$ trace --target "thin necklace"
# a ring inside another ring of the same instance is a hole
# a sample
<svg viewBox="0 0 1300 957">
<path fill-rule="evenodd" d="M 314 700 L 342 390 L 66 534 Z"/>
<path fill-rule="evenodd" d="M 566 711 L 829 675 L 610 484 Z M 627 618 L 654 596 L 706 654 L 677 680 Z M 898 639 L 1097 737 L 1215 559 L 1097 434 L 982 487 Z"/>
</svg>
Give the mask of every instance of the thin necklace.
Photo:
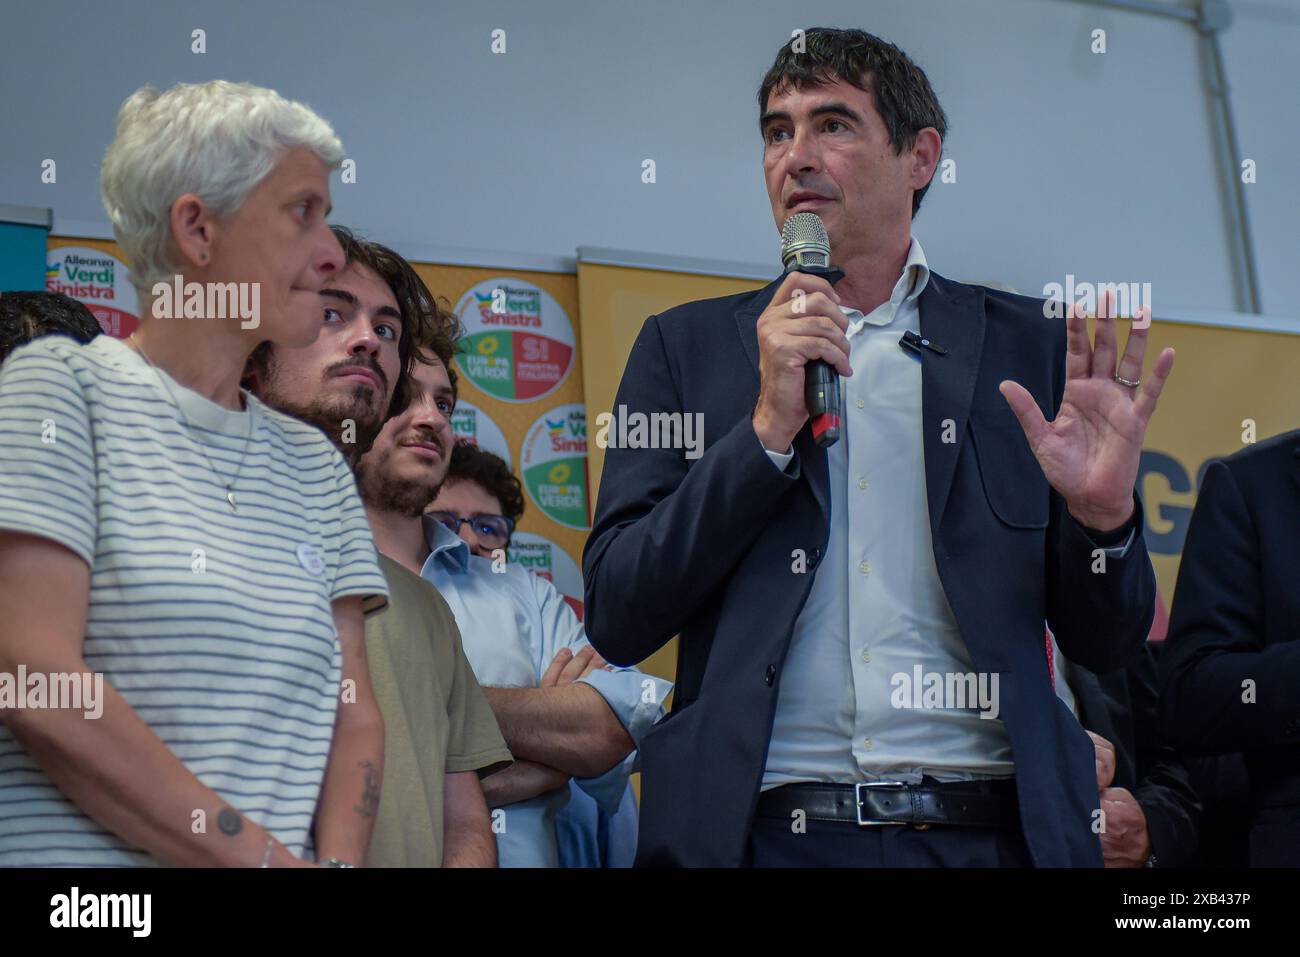
<svg viewBox="0 0 1300 957">
<path fill-rule="evenodd" d="M 253 431 L 252 407 L 249 406 L 249 428 L 235 473 L 227 483 L 221 479 L 221 474 L 207 453 L 201 440 L 195 439 L 201 453 L 214 474 L 224 483 L 226 491 L 225 498 L 232 511 L 237 511 L 237 501 L 234 486 L 242 469 Z M 166 378 L 147 355 L 133 332 L 127 339 L 150 368 L 156 373 L 159 381 L 180 413 L 187 430 L 193 434 L 194 430 L 183 407 L 167 383 Z"/>
</svg>

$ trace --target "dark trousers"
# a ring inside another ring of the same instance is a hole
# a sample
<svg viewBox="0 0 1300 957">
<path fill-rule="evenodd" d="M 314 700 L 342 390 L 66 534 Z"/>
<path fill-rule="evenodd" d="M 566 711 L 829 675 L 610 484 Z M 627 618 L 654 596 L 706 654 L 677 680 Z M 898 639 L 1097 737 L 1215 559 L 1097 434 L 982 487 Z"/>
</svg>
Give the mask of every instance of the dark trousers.
<svg viewBox="0 0 1300 957">
<path fill-rule="evenodd" d="M 794 832 L 793 821 L 755 817 L 751 827 L 747 859 L 751 867 L 1032 867 L 1032 860 L 1020 830 L 1005 828 L 980 828 L 936 825 L 924 830 L 905 825 L 863 826 L 848 822 L 807 820 L 805 833 Z"/>
</svg>

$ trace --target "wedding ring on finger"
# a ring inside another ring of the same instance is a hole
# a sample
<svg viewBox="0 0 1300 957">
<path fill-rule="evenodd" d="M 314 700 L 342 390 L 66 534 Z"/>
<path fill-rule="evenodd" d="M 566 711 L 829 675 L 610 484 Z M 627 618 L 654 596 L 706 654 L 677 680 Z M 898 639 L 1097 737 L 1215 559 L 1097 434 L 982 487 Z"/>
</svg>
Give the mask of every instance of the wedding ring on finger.
<svg viewBox="0 0 1300 957">
<path fill-rule="evenodd" d="M 1140 379 L 1136 380 L 1130 380 L 1116 374 L 1114 380 L 1125 386 L 1132 388 L 1136 388 L 1140 386 Z"/>
</svg>

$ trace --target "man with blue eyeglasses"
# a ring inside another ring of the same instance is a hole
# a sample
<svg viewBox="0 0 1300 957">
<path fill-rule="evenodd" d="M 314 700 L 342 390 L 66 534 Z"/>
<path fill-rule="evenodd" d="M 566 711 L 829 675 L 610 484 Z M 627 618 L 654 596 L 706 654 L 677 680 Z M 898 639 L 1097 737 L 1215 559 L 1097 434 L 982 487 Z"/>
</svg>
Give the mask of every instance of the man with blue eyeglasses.
<svg viewBox="0 0 1300 957">
<path fill-rule="evenodd" d="M 504 459 L 463 439 L 455 444 L 446 478 L 427 514 L 458 534 L 475 554 L 490 560 L 500 559 L 525 508 L 521 484 Z M 635 858 L 638 817 L 635 795 L 629 782 L 614 813 L 583 789 L 578 782 L 553 769 L 543 768 L 541 773 L 548 773 L 568 791 L 568 802 L 557 813 L 555 821 L 560 866 L 589 868 L 610 867 L 631 867 Z M 588 644 L 576 657 L 562 647 L 542 680 L 564 685 L 607 664 Z M 571 602 L 548 584 L 537 584 L 544 603 L 556 608 L 558 616 L 566 621 L 565 633 L 582 635 L 579 617 L 558 608 L 558 601 Z M 532 773 L 525 764 L 518 772 L 496 775 L 504 783 L 517 775 Z M 496 787 L 488 781 L 489 803 Z"/>
<path fill-rule="evenodd" d="M 442 516 L 446 523 L 424 513 L 446 479 L 455 442 L 449 419 L 457 396 L 448 358 L 420 349 L 412 374 L 415 390 L 409 410 L 389 421 L 356 472 L 379 551 L 433 583 L 454 612 L 467 656 L 516 761 L 512 767 L 483 779 L 501 866 L 552 867 L 560 865 L 556 820 L 568 801 L 570 779 L 611 815 L 624 799 L 637 741 L 663 713 L 663 702 L 671 684 L 629 668 L 608 668 L 589 645 L 579 620 L 551 583 L 506 560 L 505 549 L 513 523 L 497 512 L 475 507 Z M 491 556 L 475 555 L 471 542 Z M 452 483 L 464 494 L 470 485 Z"/>
</svg>

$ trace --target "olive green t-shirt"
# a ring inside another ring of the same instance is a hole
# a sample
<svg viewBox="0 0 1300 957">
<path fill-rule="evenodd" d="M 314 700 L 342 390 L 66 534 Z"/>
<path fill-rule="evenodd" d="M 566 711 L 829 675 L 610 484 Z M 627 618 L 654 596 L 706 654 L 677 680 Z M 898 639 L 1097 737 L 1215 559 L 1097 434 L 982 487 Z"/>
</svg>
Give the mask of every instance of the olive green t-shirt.
<svg viewBox="0 0 1300 957">
<path fill-rule="evenodd" d="M 476 771 L 481 779 L 513 761 L 494 716 L 464 654 L 460 635 L 449 607 L 433 585 L 381 554 L 378 561 L 388 583 L 389 599 L 368 601 L 365 621 L 366 647 L 373 688 L 385 723 L 384 765 L 379 808 L 366 861 L 366 866 L 441 866 L 443 851 L 443 809 L 445 774 Z"/>
</svg>

